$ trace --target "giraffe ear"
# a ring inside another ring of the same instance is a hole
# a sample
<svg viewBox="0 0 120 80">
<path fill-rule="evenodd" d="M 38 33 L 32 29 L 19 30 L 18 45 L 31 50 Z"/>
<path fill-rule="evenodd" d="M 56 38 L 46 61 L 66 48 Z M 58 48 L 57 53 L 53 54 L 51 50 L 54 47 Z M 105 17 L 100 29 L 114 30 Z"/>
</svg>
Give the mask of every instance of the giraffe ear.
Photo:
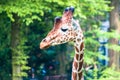
<svg viewBox="0 0 120 80">
<path fill-rule="evenodd" d="M 74 31 L 75 30 L 79 27 L 74 23 L 72 24 L 73 26 Z"/>
<path fill-rule="evenodd" d="M 76 30 L 79 26 L 79 21 L 77 20 L 72 19 L 72 21 L 73 29 Z"/>
</svg>

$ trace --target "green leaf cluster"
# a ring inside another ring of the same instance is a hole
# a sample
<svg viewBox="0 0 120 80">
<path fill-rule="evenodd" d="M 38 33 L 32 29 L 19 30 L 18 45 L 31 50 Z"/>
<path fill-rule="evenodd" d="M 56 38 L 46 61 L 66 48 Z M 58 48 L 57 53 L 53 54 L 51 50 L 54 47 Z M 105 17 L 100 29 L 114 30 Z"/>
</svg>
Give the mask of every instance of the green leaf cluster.
<svg viewBox="0 0 120 80">
<path fill-rule="evenodd" d="M 12 57 L 10 49 L 13 51 L 16 53 L 17 57 L 13 57 L 16 59 L 16 62 L 12 62 L 15 64 L 20 66 L 21 73 L 15 75 L 18 76 L 27 76 L 26 71 L 31 67 L 35 67 L 36 70 L 44 63 L 50 60 L 51 60 L 51 58 L 55 59 L 56 55 L 58 55 L 64 52 L 63 47 L 64 45 L 57 47 L 51 47 L 50 49 L 46 50 L 40 50 L 39 47 L 39 42 L 45 37 L 52 27 L 54 21 L 53 21 L 55 16 L 61 16 L 62 13 L 64 9 L 65 8 L 69 6 L 73 6 L 75 7 L 75 11 L 74 18 L 79 20 L 83 31 L 85 36 L 85 47 L 84 60 L 85 64 L 90 65 L 100 64 L 97 60 L 98 58 L 103 59 L 109 60 L 109 59 L 102 55 L 98 51 L 100 44 L 97 39 L 100 37 L 109 39 L 112 38 L 120 38 L 119 35 L 114 32 L 104 32 L 100 30 L 101 22 L 101 20 L 103 20 L 107 18 L 108 14 L 107 14 L 112 8 L 113 7 L 109 7 L 110 1 L 108 0 L 1 0 L 0 3 L 0 54 L 0 59 L 2 59 L 0 63 L 1 65 L 3 60 L 7 63 L 6 64 L 0 67 L 1 68 L 2 67 L 3 70 L 0 69 L 1 73 L 0 72 L 0 77 L 6 76 L 4 75 L 11 77 L 11 69 L 10 71 L 8 67 L 5 68 L 9 72 L 3 73 L 5 70 L 3 67 L 7 66 L 12 67 L 10 61 L 12 61 L 11 58 Z M 12 35 L 10 35 L 11 31 L 11 26 L 13 22 L 17 22 L 15 21 L 19 19 L 20 23 L 17 23 L 21 26 L 19 31 L 20 35 L 18 36 L 19 41 L 19 45 L 14 49 L 10 48 L 11 38 Z M 91 74 L 91 72 L 93 72 L 93 76 L 92 77 L 86 76 L 88 80 L 90 79 L 94 80 L 93 79 L 97 80 L 98 78 L 98 73 L 99 71 L 96 67 L 95 70 L 89 70 Z M 99 78 L 102 78 L 100 79 L 106 78 L 104 79 L 110 78 L 110 77 L 107 71 L 111 70 L 108 67 L 108 69 L 103 70 L 101 74 L 106 74 L 101 76 L 104 76 Z M 110 48 L 116 47 L 115 49 L 116 51 L 120 51 L 120 47 L 112 44 L 107 44 L 109 45 L 104 45 Z M 65 54 L 65 58 L 69 56 L 73 58 L 74 52 L 70 50 L 72 49 L 71 48 L 65 51 L 66 52 L 72 53 L 70 54 Z M 68 58 L 63 67 L 73 59 Z M 13 16 L 17 14 L 17 19 Z M 112 69 L 111 72 L 116 72 Z M 7 79 L 2 79 L 5 80 L 9 80 L 9 78 Z M 58 57 L 59 60 L 62 57 Z M 60 62 L 64 63 L 62 61 L 62 60 Z M 113 75 L 113 77 L 117 77 L 115 76 Z M 71 47 L 71 44 L 67 44 L 70 45 Z M 4 57 L 5 59 L 1 58 Z M 60 73 L 60 71 L 57 72 Z"/>
</svg>

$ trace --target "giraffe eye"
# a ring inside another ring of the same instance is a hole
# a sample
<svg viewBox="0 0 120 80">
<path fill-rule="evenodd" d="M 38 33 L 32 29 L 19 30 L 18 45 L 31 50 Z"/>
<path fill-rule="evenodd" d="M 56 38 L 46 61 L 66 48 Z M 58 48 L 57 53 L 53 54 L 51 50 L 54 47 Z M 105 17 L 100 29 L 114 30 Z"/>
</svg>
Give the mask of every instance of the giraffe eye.
<svg viewBox="0 0 120 80">
<path fill-rule="evenodd" d="M 69 29 L 65 29 L 61 28 L 62 31 L 65 32 Z"/>
</svg>

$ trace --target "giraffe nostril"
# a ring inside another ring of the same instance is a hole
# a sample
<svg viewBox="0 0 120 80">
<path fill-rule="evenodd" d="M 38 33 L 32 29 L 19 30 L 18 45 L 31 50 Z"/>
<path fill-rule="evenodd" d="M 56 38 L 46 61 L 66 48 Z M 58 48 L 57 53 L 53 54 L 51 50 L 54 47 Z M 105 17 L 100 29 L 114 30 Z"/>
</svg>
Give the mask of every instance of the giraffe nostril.
<svg viewBox="0 0 120 80">
<path fill-rule="evenodd" d="M 46 39 L 43 39 L 43 42 L 46 42 Z"/>
</svg>

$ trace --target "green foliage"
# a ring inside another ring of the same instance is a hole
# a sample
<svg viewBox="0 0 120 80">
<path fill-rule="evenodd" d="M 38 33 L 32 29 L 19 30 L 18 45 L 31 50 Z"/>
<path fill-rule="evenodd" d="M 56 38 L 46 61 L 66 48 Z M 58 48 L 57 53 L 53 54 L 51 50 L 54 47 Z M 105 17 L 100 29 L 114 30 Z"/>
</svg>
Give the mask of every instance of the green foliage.
<svg viewBox="0 0 120 80">
<path fill-rule="evenodd" d="M 8 17 L 12 20 L 10 21 L 15 21 L 13 17 L 13 13 L 17 14 L 17 15 L 23 19 L 23 22 L 26 22 L 27 26 L 28 25 L 32 22 L 33 22 L 34 19 L 41 20 L 39 19 L 41 18 L 36 15 L 38 14 L 42 16 L 44 14 L 42 10 L 43 6 L 41 6 L 43 5 L 39 6 L 41 2 L 42 1 L 36 1 L 24 0 L 26 1 L 22 0 L 18 0 L 16 1 L 12 0 L 10 1 L 8 0 L 4 5 L 1 1 L 1 6 L 0 4 L 1 7 L 0 8 L 1 12 L 6 12 Z"/>
<path fill-rule="evenodd" d="M 99 80 L 119 80 L 120 78 L 120 74 L 117 70 L 116 72 L 114 67 L 110 68 L 107 68 L 101 72 L 102 75 Z"/>
<path fill-rule="evenodd" d="M 1 79 L 6 80 L 12 79 L 11 78 L 11 62 L 10 64 L 11 60 L 11 55 L 9 47 L 10 43 L 10 33 L 9 35 L 10 31 L 10 27 L 7 26 L 10 26 L 10 22 L 5 23 L 7 22 L 5 21 L 9 19 L 4 15 L 3 16 L 4 12 L 2 15 L 0 13 L 0 79 L 3 80 Z"/>
<path fill-rule="evenodd" d="M 38 69 L 40 65 L 41 65 L 46 62 L 51 60 L 52 57 L 53 59 L 59 54 L 63 52 L 64 51 L 60 48 L 64 48 L 61 46 L 55 48 L 53 47 L 46 50 L 39 50 L 39 43 L 43 37 L 45 37 L 48 32 L 49 32 L 53 25 L 53 21 L 55 16 L 61 16 L 62 13 L 65 7 L 71 6 L 71 5 L 75 7 L 75 15 L 74 13 L 75 18 L 79 20 L 85 36 L 85 49 L 84 60 L 85 64 L 92 65 L 99 64 L 97 60 L 99 58 L 109 60 L 109 59 L 105 57 L 98 52 L 98 48 L 100 45 L 97 39 L 102 36 L 102 37 L 110 39 L 111 38 L 120 38 L 114 31 L 112 32 L 104 32 L 99 29 L 101 25 L 101 20 L 103 20 L 108 17 L 106 13 L 112 9 L 113 8 L 109 7 L 110 1 L 108 0 L 58 0 L 1 0 L 0 3 L 0 47 L 0 59 L 2 59 L 0 63 L 1 65 L 3 60 L 7 64 L 2 65 L 0 71 L 3 73 L 0 73 L 0 77 L 10 77 L 11 71 L 10 66 L 11 68 L 11 62 L 10 64 L 11 59 L 10 46 L 11 34 L 10 36 L 11 26 L 12 22 L 15 22 L 17 19 L 13 17 L 15 13 L 19 17 L 19 21 L 22 21 L 18 24 L 22 26 L 20 26 L 20 33 L 19 37 L 20 41 L 18 46 L 14 49 L 12 49 L 18 56 L 14 58 L 16 58 L 16 62 L 14 62 L 14 64 L 19 65 L 22 72 L 18 75 L 16 76 L 27 76 L 26 71 L 31 67 L 35 67 L 35 69 Z M 86 76 L 88 80 L 97 80 L 98 78 L 98 73 L 101 71 L 102 77 L 101 75 L 100 80 L 114 79 L 117 76 L 119 78 L 118 72 L 115 72 L 114 69 L 107 68 L 102 71 L 98 69 L 96 68 L 93 70 L 88 70 L 93 74 L 92 77 Z M 111 44 L 108 44 L 104 46 L 106 46 L 110 48 L 116 47 L 115 49 L 116 51 L 120 51 L 120 50 L 119 46 Z M 71 57 L 73 58 L 74 52 L 70 51 L 65 51 L 71 53 Z M 69 62 L 73 59 L 68 59 Z M 109 74 L 108 71 L 112 71 Z M 115 74 L 110 74 L 113 72 Z M 2 80 L 6 80 L 8 79 L 4 79 Z M 10 67 L 5 67 L 8 66 Z M 9 72 L 4 72 L 7 71 Z"/>
</svg>

